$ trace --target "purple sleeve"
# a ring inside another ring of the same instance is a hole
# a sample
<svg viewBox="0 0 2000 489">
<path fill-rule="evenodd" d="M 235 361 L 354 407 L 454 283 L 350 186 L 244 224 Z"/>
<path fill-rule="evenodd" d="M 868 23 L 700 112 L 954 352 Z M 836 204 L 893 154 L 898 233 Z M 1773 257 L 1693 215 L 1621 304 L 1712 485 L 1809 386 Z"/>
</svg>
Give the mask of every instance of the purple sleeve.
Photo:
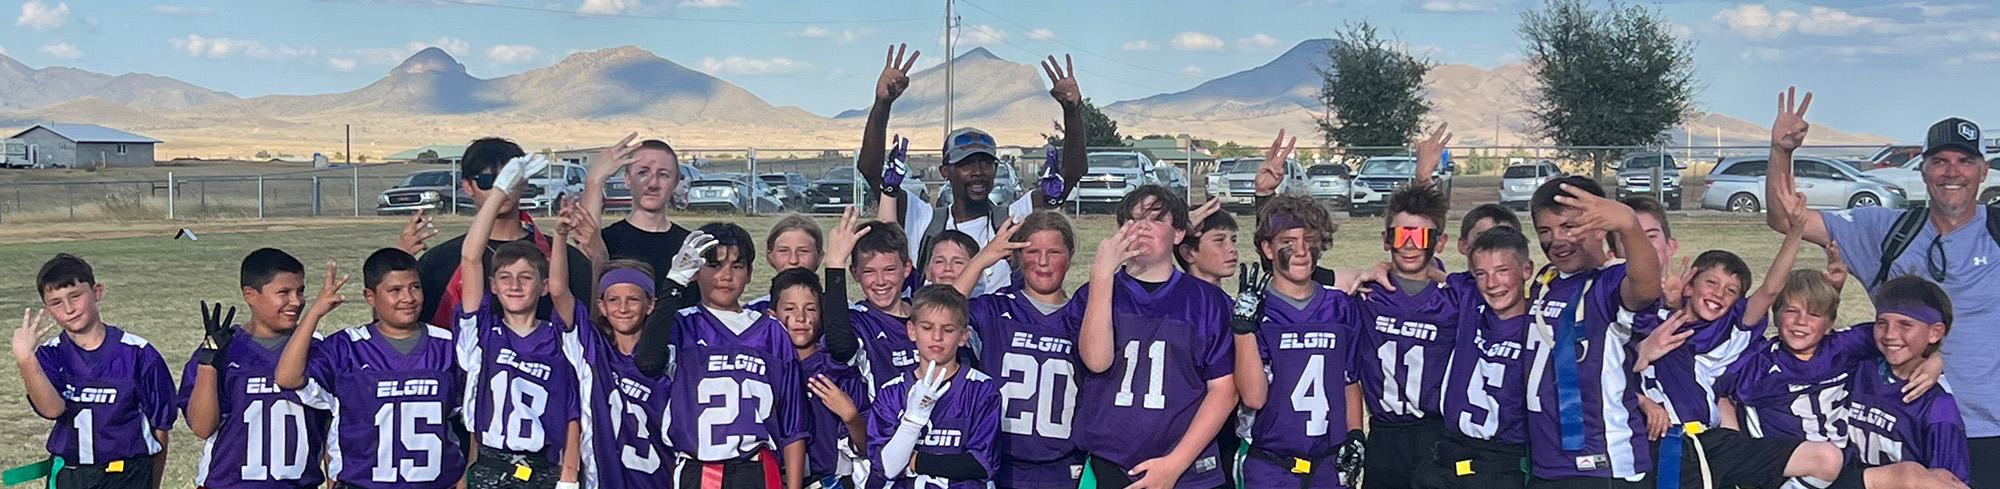
<svg viewBox="0 0 2000 489">
<path fill-rule="evenodd" d="M 194 384 L 199 366 L 195 358 L 190 356 L 183 368 L 178 389 L 175 393 L 174 405 L 180 410 L 185 411 L 191 399 Z"/>
<path fill-rule="evenodd" d="M 1873 334 L 1873 322 L 1867 322 L 1854 325 L 1845 330 L 1830 332 L 1822 341 L 1827 352 L 1838 355 L 1838 358 L 1872 358 L 1880 354 L 1874 343 Z"/>
<path fill-rule="evenodd" d="M 309 352 L 305 373 L 306 378 L 319 383 L 321 387 L 329 392 L 333 390 L 338 381 L 338 370 L 335 366 L 343 364 L 346 356 L 346 350 L 350 344 L 344 338 L 337 340 L 331 339 L 319 342 Z M 345 333 L 335 333 L 340 336 Z"/>
<path fill-rule="evenodd" d="M 1594 281 L 1590 289 L 1586 304 L 1592 307 L 1600 308 L 1605 317 L 1615 319 L 1623 309 L 1622 282 L 1628 274 L 1625 265 L 1621 264 L 1605 269 Z M 1653 307 L 1645 311 L 1634 311 L 1640 313 L 1652 313 Z"/>
<path fill-rule="evenodd" d="M 1734 318 L 1734 326 L 1741 331 L 1749 331 L 1761 334 L 1767 326 L 1771 315 L 1769 310 L 1757 311 L 1747 311 L 1747 298 L 1739 300 L 1730 311 Z"/>
<path fill-rule="evenodd" d="M 1068 333 L 1073 337 L 1080 334 L 1081 324 L 1089 298 L 1089 292 L 1091 288 L 1087 283 L 1077 288 L 1073 294 L 1070 302 L 1058 311 L 1058 316 L 1066 328 Z"/>
<path fill-rule="evenodd" d="M 807 400 L 801 393 L 806 389 L 799 373 L 799 363 L 795 357 L 778 362 L 771 378 L 780 384 L 774 386 L 777 414 L 767 420 L 767 426 L 780 448 L 795 441 L 807 439 L 810 435 L 805 414 L 807 408 L 804 404 Z"/>
<path fill-rule="evenodd" d="M 1952 396 L 1936 396 L 1925 416 L 1928 423 L 1923 429 L 1926 446 L 1920 448 L 1923 465 L 1935 469 L 1943 469 L 1949 471 L 1961 481 L 1970 484 L 1970 457 L 1966 432 L 1961 415 Z"/>
<path fill-rule="evenodd" d="M 987 390 L 982 393 L 985 399 L 980 400 L 977 404 L 965 448 L 980 464 L 989 475 L 996 472 L 998 452 L 996 440 L 1001 416 L 999 409 L 1001 400 L 997 390 Z M 991 380 L 987 386 L 992 386 Z"/>
<path fill-rule="evenodd" d="M 59 390 L 67 382 L 57 367 L 59 363 L 57 359 L 58 347 L 45 345 L 36 347 L 35 355 L 44 375 L 51 384 Z"/>
<path fill-rule="evenodd" d="M 1194 319 L 1196 326 L 1195 330 L 1200 336 L 1194 339 L 1198 358 L 1197 371 L 1203 380 L 1213 380 L 1231 375 L 1234 369 L 1233 360 L 1233 336 L 1229 325 L 1233 312 L 1220 293 L 1216 293 L 1210 302 L 1209 311 Z"/>
<path fill-rule="evenodd" d="M 175 417 L 174 390 L 173 379 L 162 357 L 152 346 L 147 345 L 140 352 L 137 366 L 138 370 L 135 385 L 138 394 L 141 412 L 156 430 L 170 430 Z"/>
<path fill-rule="evenodd" d="M 905 384 L 900 382 L 893 385 L 884 386 L 877 393 L 876 398 L 869 410 L 869 418 L 866 443 L 867 449 L 867 457 L 872 464 L 887 473 L 900 471 L 891 471 L 882 466 L 882 449 L 896 432 L 900 422 L 904 400 Z"/>
</svg>

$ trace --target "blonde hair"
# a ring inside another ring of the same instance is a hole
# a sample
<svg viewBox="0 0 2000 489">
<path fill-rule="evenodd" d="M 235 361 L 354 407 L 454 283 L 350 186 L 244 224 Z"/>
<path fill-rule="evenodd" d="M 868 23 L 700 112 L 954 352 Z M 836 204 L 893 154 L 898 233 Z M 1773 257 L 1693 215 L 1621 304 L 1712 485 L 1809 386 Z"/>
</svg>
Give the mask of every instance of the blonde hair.
<svg viewBox="0 0 2000 489">
<path fill-rule="evenodd" d="M 1779 314 L 1786 303 L 1797 299 L 1808 313 L 1834 319 L 1840 306 L 1840 292 L 1833 283 L 1829 282 L 1820 270 L 1801 269 L 1790 271 L 1785 277 L 1784 287 L 1778 294 L 1775 301 L 1773 315 Z"/>
</svg>

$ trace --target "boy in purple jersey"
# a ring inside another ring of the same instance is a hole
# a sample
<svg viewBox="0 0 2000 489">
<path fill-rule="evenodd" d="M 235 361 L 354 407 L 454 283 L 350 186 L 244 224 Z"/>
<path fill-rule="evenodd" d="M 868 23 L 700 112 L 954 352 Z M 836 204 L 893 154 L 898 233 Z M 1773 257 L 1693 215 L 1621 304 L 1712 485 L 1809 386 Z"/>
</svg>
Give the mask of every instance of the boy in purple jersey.
<svg viewBox="0 0 2000 489">
<path fill-rule="evenodd" d="M 785 326 L 769 315 L 741 307 L 740 299 L 749 282 L 755 246 L 749 234 L 736 224 L 716 222 L 700 227 L 673 262 L 668 278 L 691 277 L 700 293 L 699 303 L 673 312 L 672 321 L 649 321 L 645 337 L 668 336 L 674 353 L 670 374 L 674 377 L 663 420 L 666 437 L 676 456 L 672 479 L 678 487 L 800 489 L 805 475 L 807 424 L 797 355 Z M 640 350 L 653 355 L 659 351 L 646 346 L 656 341 L 642 338 Z"/>
<path fill-rule="evenodd" d="M 869 413 L 868 454 L 892 489 L 934 488 L 961 489 L 986 489 L 997 462 L 995 442 L 1001 420 L 999 388 L 991 377 L 959 361 L 959 349 L 968 342 L 967 301 L 951 286 L 938 284 L 923 287 L 913 294 L 912 317 L 906 332 L 917 344 L 923 365 L 910 375 L 901 375 L 884 384 Z"/>
<path fill-rule="evenodd" d="M 664 466 L 668 453 L 660 429 L 668 395 L 668 378 L 664 375 L 648 375 L 639 369 L 633 357 L 643 327 L 650 315 L 671 314 L 655 308 L 657 280 L 649 266 L 636 260 L 620 259 L 609 261 L 598 279 L 594 313 L 580 299 L 572 306 L 556 300 L 558 307 L 573 310 L 574 317 L 587 318 L 563 334 L 567 355 L 579 376 L 582 438 L 580 443 L 583 485 L 588 488 L 662 488 L 670 486 Z M 594 226 L 579 225 L 572 228 L 589 235 Z M 669 286 L 683 287 L 687 284 L 674 281 Z"/>
<path fill-rule="evenodd" d="M 50 474 L 53 489 L 158 489 L 164 471 L 165 451 L 174 410 L 172 377 L 159 353 L 144 339 L 103 322 L 98 307 L 104 287 L 96 281 L 90 264 L 72 254 L 60 253 L 45 263 L 37 274 L 36 285 L 42 304 L 41 311 L 24 310 L 23 324 L 13 332 L 11 347 L 30 405 L 38 416 L 56 421 L 45 444 L 51 455 L 59 459 L 60 470 Z M 38 340 L 55 328 L 43 326 L 44 317 L 52 315 L 63 332 L 37 345 Z"/>
<path fill-rule="evenodd" d="M 1190 234 L 1175 246 L 1175 258 L 1186 274 L 1221 287 L 1223 279 L 1236 274 L 1239 268 L 1238 245 L 1238 224 L 1230 213 L 1221 209 L 1221 199 L 1212 199 L 1190 213 L 1194 227 Z"/>
<path fill-rule="evenodd" d="M 1441 399 L 1440 416 L 1448 428 L 1412 476 L 1413 487 L 1430 489 L 1521 488 L 1526 483 L 1521 464 L 1527 453 L 1525 386 L 1527 357 L 1525 353 L 1528 323 L 1525 287 L 1534 268 L 1529 254 L 1528 239 L 1515 226 L 1501 225 L 1480 233 L 1466 248 L 1478 294 L 1468 296 L 1460 310 L 1458 329 Z"/>
<path fill-rule="evenodd" d="M 243 258 L 239 273 L 243 299 L 250 307 L 250 322 L 239 327 L 220 316 L 221 303 L 211 311 L 203 304 L 206 340 L 193 354 L 183 369 L 178 401 L 195 436 L 205 440 L 195 473 L 194 486 L 220 489 L 313 487 L 321 484 L 325 478 L 320 462 L 331 418 L 330 405 L 318 402 L 304 391 L 274 386 L 273 372 L 289 338 L 299 326 L 304 292 L 303 265 L 294 257 L 276 248 L 261 248 Z M 331 279 L 334 269 L 329 262 L 327 286 L 321 290 L 322 299 L 337 292 Z M 320 344 L 315 339 L 300 348 L 315 350 Z M 309 391 L 320 386 L 302 386 Z"/>
<path fill-rule="evenodd" d="M 1530 287 L 1527 380 L 1526 397 L 1531 487 L 1638 487 L 1653 465 L 1644 445 L 1635 440 L 1643 430 L 1643 422 L 1637 414 L 1637 376 L 1632 373 L 1628 347 L 1632 339 L 1629 323 L 1634 314 L 1649 314 L 1660 295 L 1660 265 L 1631 208 L 1602 197 L 1602 188 L 1586 177 L 1565 177 L 1543 184 L 1533 196 L 1531 216 L 1542 251 L 1550 263 Z M 1626 263 L 1607 264 L 1605 245 L 1607 232 L 1632 252 Z"/>
<path fill-rule="evenodd" d="M 395 489 L 442 489 L 460 482 L 466 462 L 461 440 L 449 423 L 457 415 L 464 378 L 457 364 L 452 331 L 419 322 L 423 296 L 416 258 L 397 248 L 384 248 L 370 255 L 363 266 L 365 299 L 375 321 L 344 329 L 321 342 L 313 332 L 326 314 L 343 301 L 332 278 L 292 333 L 273 371 L 273 380 L 279 388 L 295 389 L 332 412 L 333 432 L 326 445 L 327 470 L 336 488 Z"/>
<path fill-rule="evenodd" d="M 1003 225 L 994 239 L 974 257 L 967 269 L 982 270 L 1004 259 L 1013 259 L 1018 275 L 1011 281 L 1019 290 L 977 296 L 969 300 L 970 316 L 978 358 L 1001 380 L 999 465 L 993 477 L 996 487 L 1012 489 L 1051 489 L 1076 487 L 1085 456 L 1072 439 L 1077 394 L 1074 349 L 1076 329 L 1063 321 L 1065 308 L 1076 307 L 1062 286 L 1074 253 L 1074 232 L 1068 220 L 1056 211 L 1042 210 Z M 961 275 L 953 287 L 962 292 L 973 290 L 980 278 L 976 276 Z"/>
<path fill-rule="evenodd" d="M 568 288 L 567 253 L 553 259 L 532 245 L 521 242 L 504 243 L 487 263 L 483 251 L 493 226 L 493 216 L 521 191 L 529 175 L 538 174 L 548 163 L 535 155 L 509 160 L 496 175 L 495 188 L 500 194 L 485 200 L 466 237 L 461 255 L 461 269 L 485 273 L 460 273 L 461 291 L 455 336 L 459 362 L 467 376 L 461 408 L 468 431 L 478 439 L 465 481 L 469 489 L 575 487 L 580 469 L 580 405 L 576 373 L 562 348 L 561 332 L 573 319 L 573 307 L 558 307 L 549 321 L 536 319 L 536 303 L 552 288 Z"/>
<path fill-rule="evenodd" d="M 1913 401 L 1906 401 L 1900 387 L 1913 377 L 1925 358 L 1935 356 L 1949 330 L 1953 319 L 1951 300 L 1939 286 L 1915 276 L 1906 275 L 1886 281 L 1875 290 L 1877 315 L 1873 341 L 1884 358 L 1860 365 L 1852 378 L 1847 410 L 1850 443 L 1848 452 L 1859 462 L 1873 467 L 1903 461 L 1918 462 L 1940 476 L 1950 477 L 1968 485 L 1972 484 L 1965 428 L 1953 395 L 1941 389 L 1930 389 Z"/>
<path fill-rule="evenodd" d="M 1173 247 L 1183 238 L 1189 225 L 1186 202 L 1163 186 L 1144 185 L 1127 194 L 1116 208 L 1120 231 L 1100 243 L 1091 270 L 1091 285 L 1077 294 L 1086 307 L 1067 309 L 1066 322 L 1081 324 L 1076 349 L 1087 371 L 1078 378 L 1077 444 L 1090 453 L 1081 487 L 1210 488 L 1226 485 L 1213 439 L 1237 402 L 1228 325 L 1232 307 L 1229 297 L 1214 285 L 1190 277 L 1174 268 Z"/>
<path fill-rule="evenodd" d="M 788 214 L 773 224 L 765 239 L 765 257 L 773 272 L 780 272 L 793 268 L 802 268 L 817 273 L 824 255 L 823 233 L 818 224 L 808 217 L 797 214 Z M 745 307 L 766 312 L 778 292 L 772 290 L 768 294 L 746 302 Z"/>
<path fill-rule="evenodd" d="M 1358 379 L 1357 362 L 1363 318 L 1355 301 L 1342 291 L 1313 282 L 1314 267 L 1330 241 L 1334 227 L 1323 206 L 1307 197 L 1287 195 L 1275 197 L 1259 209 L 1254 240 L 1262 264 L 1239 275 L 1244 281 L 1232 322 L 1235 356 L 1233 380 L 1243 402 L 1243 443 L 1233 456 L 1237 465 L 1237 487 L 1340 488 L 1356 486 L 1360 466 L 1348 464 L 1362 448 L 1359 390 L 1348 388 Z M 1258 271 L 1275 263 L 1268 278 Z"/>
<path fill-rule="evenodd" d="M 1460 302 L 1474 291 L 1437 278 L 1436 258 L 1448 238 L 1444 232 L 1448 200 L 1433 184 L 1418 184 L 1397 190 L 1388 197 L 1383 235 L 1383 250 L 1388 252 L 1393 290 L 1374 293 L 1359 303 L 1366 323 L 1356 345 L 1364 364 L 1356 367 L 1371 419 L 1367 447 L 1365 488 L 1409 488 L 1413 473 L 1447 427 L 1438 413 L 1440 389 L 1456 338 Z"/>
<path fill-rule="evenodd" d="M 920 261 L 923 265 L 922 284 L 954 284 L 960 275 L 969 272 L 977 275 L 986 271 L 969 269 L 969 265 L 972 255 L 980 250 L 979 243 L 966 233 L 956 230 L 945 230 L 932 237 Z"/>
<path fill-rule="evenodd" d="M 841 225 L 830 233 L 825 261 L 825 291 L 819 307 L 829 353 L 837 362 L 848 363 L 858 352 L 861 356 L 863 378 L 869 389 L 868 397 L 872 400 L 879 385 L 914 368 L 918 360 L 915 344 L 907 334 L 910 303 L 900 296 L 911 268 L 905 234 L 896 225 L 877 221 L 854 225 L 857 208 L 851 206 L 844 214 Z M 864 300 L 852 303 L 845 301 L 850 259 L 855 268 L 850 272 L 864 294 Z"/>
<path fill-rule="evenodd" d="M 1486 203 L 1472 208 L 1461 218 L 1459 235 L 1456 243 L 1457 251 L 1466 257 L 1469 264 L 1472 257 L 1472 241 L 1493 227 L 1508 227 L 1521 230 L 1520 222 L 1514 211 L 1505 206 L 1495 203 Z"/>
<path fill-rule="evenodd" d="M 771 289 L 776 300 L 771 304 L 770 312 L 784 324 L 800 363 L 800 376 L 806 380 L 809 434 L 806 447 L 805 486 L 814 489 L 857 488 L 857 482 L 867 481 L 865 460 L 867 420 L 863 415 L 869 407 L 866 401 L 867 386 L 863 385 L 859 366 L 835 361 L 822 345 L 818 304 L 823 290 L 813 270 L 796 266 L 779 273 L 773 278 Z"/>
</svg>

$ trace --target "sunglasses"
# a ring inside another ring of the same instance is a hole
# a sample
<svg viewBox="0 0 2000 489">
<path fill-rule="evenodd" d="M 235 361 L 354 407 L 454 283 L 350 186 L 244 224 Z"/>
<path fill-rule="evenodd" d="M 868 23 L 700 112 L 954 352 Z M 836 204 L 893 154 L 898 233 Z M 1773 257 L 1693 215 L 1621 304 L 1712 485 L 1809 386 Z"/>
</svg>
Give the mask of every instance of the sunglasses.
<svg viewBox="0 0 2000 489">
<path fill-rule="evenodd" d="M 1387 229 L 1385 233 L 1385 244 L 1393 248 L 1408 246 L 1418 249 L 1431 249 L 1442 235 L 1441 230 L 1422 227 L 1400 226 L 1394 226 Z"/>
<path fill-rule="evenodd" d="M 481 173 L 472 175 L 467 179 L 474 183 L 476 187 L 482 190 L 491 190 L 493 187 L 497 178 L 497 174 L 493 173 Z"/>
<path fill-rule="evenodd" d="M 977 132 L 968 132 L 955 137 L 952 144 L 953 147 L 963 147 L 975 145 L 975 143 L 990 148 L 996 145 L 995 140 L 988 134 Z"/>
</svg>

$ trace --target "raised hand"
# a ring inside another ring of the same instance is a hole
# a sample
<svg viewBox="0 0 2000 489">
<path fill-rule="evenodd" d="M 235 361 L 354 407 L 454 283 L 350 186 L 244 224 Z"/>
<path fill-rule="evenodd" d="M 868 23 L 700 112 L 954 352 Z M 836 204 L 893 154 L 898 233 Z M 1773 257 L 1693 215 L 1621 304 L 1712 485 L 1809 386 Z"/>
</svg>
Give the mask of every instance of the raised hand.
<svg viewBox="0 0 2000 489">
<path fill-rule="evenodd" d="M 1006 221 L 996 232 L 993 238 L 978 253 L 973 259 L 971 263 L 996 263 L 1012 256 L 1014 252 L 1025 248 L 1029 245 L 1026 240 L 1016 241 L 1012 239 L 1022 226 L 1024 219 L 1020 218 L 1014 218 Z"/>
<path fill-rule="evenodd" d="M 949 381 L 951 377 L 944 366 L 927 360 L 923 362 L 915 372 L 916 381 L 910 385 L 902 417 L 904 422 L 925 426 L 929 425 L 931 414 L 937 403 L 950 388 Z"/>
<path fill-rule="evenodd" d="M 671 267 L 665 276 L 670 280 L 684 286 L 691 283 L 695 274 L 707 261 L 702 255 L 718 243 L 716 238 L 704 231 L 697 230 L 690 234 L 678 253 L 672 258 Z"/>
<path fill-rule="evenodd" d="M 558 233 L 567 236 L 578 249 L 588 249 L 600 236 L 598 231 L 600 222 L 598 216 L 585 210 L 579 199 L 572 199 L 566 203 L 559 212 Z"/>
<path fill-rule="evenodd" d="M 807 388 L 820 399 L 821 403 L 831 412 L 844 422 L 851 420 L 858 415 L 858 410 L 852 398 L 848 395 L 823 374 L 819 374 L 807 379 Z"/>
<path fill-rule="evenodd" d="M 1642 340 L 1633 371 L 1638 373 L 1667 353 L 1683 345 L 1696 332 L 1692 328 L 1682 332 L 1683 327 L 1694 318 L 1692 313 L 1685 309 L 1675 311 Z"/>
<path fill-rule="evenodd" d="M 1263 298 L 1272 276 L 1261 266 L 1252 266 L 1246 263 L 1239 265 L 1239 290 L 1232 316 L 1232 331 L 1236 334 L 1253 334 L 1259 332 L 1264 314 Z"/>
<path fill-rule="evenodd" d="M 1670 258 L 1663 266 L 1668 267 L 1662 275 L 1662 297 L 1670 309 L 1678 309 L 1684 296 L 1688 284 L 1692 281 L 1694 274 L 1689 257 L 1682 257 L 1677 266 Z"/>
<path fill-rule="evenodd" d="M 640 146 L 634 142 L 639 135 L 636 131 L 629 134 L 614 145 L 603 148 L 595 159 L 591 160 L 587 173 L 591 182 L 605 182 L 620 169 L 632 163 L 634 155 Z"/>
<path fill-rule="evenodd" d="M 1771 143 L 1774 148 L 1788 151 L 1795 150 L 1801 146 L 1810 128 L 1810 124 L 1803 119 L 1812 100 L 1813 95 L 1809 90 L 1801 100 L 1796 97 L 1796 87 L 1789 87 L 1778 95 L 1779 112 L 1771 128 Z"/>
<path fill-rule="evenodd" d="M 1827 257 L 1827 264 L 1822 273 L 1826 280 L 1831 283 L 1836 291 L 1842 290 L 1849 274 L 1848 269 L 1841 257 L 1837 242 L 1830 240 L 1824 247 Z"/>
<path fill-rule="evenodd" d="M 345 299 L 340 290 L 349 280 L 349 275 L 337 275 L 337 267 L 335 261 L 327 261 L 325 277 L 321 288 L 313 303 L 309 314 L 323 315 L 344 303 Z"/>
<path fill-rule="evenodd" d="M 907 60 L 905 56 L 906 44 L 899 44 L 889 48 L 885 66 L 878 78 L 876 86 L 876 99 L 880 102 L 892 102 L 901 96 L 908 87 L 910 82 L 908 74 L 918 58 L 920 51 L 908 51 Z"/>
<path fill-rule="evenodd" d="M 858 206 L 848 206 L 843 212 L 842 218 L 832 229 L 828 230 L 826 245 L 826 251 L 822 263 L 824 267 L 831 269 L 846 269 L 855 243 L 861 236 L 865 236 L 871 228 L 858 228 L 859 210 Z"/>
<path fill-rule="evenodd" d="M 1079 105 L 1083 100 L 1075 76 L 1075 71 L 1069 55 L 1065 54 L 1062 65 L 1057 64 L 1055 57 L 1050 55 L 1041 65 L 1051 84 L 1050 95 L 1063 106 L 1068 107 Z"/>
<path fill-rule="evenodd" d="M 1150 225 L 1145 220 L 1133 219 L 1120 226 L 1118 232 L 1100 242 L 1094 256 L 1091 270 L 1093 281 L 1100 276 L 1108 280 L 1115 275 L 1125 262 L 1143 252 L 1137 233 L 1140 226 Z"/>
<path fill-rule="evenodd" d="M 222 304 L 218 302 L 211 308 L 207 302 L 203 301 L 199 303 L 203 315 L 204 341 L 195 353 L 196 362 L 205 365 L 218 366 L 225 362 L 225 353 L 235 334 L 232 327 L 237 308 L 231 305 L 225 317 L 222 311 Z"/>
<path fill-rule="evenodd" d="M 910 139 L 895 135 L 890 138 L 891 145 L 888 154 L 888 160 L 885 164 L 882 178 L 885 189 L 891 189 L 898 188 L 904 180 L 910 171 L 907 161 L 907 155 Z"/>
<path fill-rule="evenodd" d="M 24 308 L 24 316 L 21 325 L 14 331 L 12 339 L 12 351 L 16 359 L 32 358 L 42 338 L 55 328 L 53 324 L 45 324 L 46 310 L 38 308 Z"/>
<path fill-rule="evenodd" d="M 1293 152 L 1296 144 L 1296 136 L 1286 140 L 1285 131 L 1281 129 L 1265 153 L 1265 157 L 1254 178 L 1255 191 L 1256 195 L 1268 195 L 1278 190 L 1285 178 L 1286 162 Z"/>
<path fill-rule="evenodd" d="M 1435 173 L 1438 167 L 1442 164 L 1445 147 L 1454 135 L 1448 131 L 1448 123 L 1441 123 L 1424 139 L 1415 141 L 1413 145 L 1415 150 L 1417 165 L 1416 178 L 1422 181 L 1428 181 Z"/>
<path fill-rule="evenodd" d="M 1194 226 L 1199 227 L 1200 223 L 1220 210 L 1222 202 L 1221 199 L 1211 197 L 1201 205 L 1193 209 L 1190 213 L 1190 221 Z"/>
<path fill-rule="evenodd" d="M 540 154 L 531 154 L 514 158 L 505 163 L 496 175 L 494 187 L 511 197 L 519 196 L 529 179 L 541 173 L 552 163 Z"/>
<path fill-rule="evenodd" d="M 1556 202 L 1584 211 L 1577 219 L 1578 228 L 1607 232 L 1638 232 L 1639 227 L 1635 212 L 1623 203 L 1592 194 L 1579 188 L 1564 183 L 1561 187 L 1563 194 L 1555 196 Z"/>
<path fill-rule="evenodd" d="M 427 215 L 423 209 L 419 209 L 400 232 L 394 247 L 408 253 L 413 256 L 417 256 L 427 248 L 426 240 L 438 234 L 431 217 Z"/>
</svg>

